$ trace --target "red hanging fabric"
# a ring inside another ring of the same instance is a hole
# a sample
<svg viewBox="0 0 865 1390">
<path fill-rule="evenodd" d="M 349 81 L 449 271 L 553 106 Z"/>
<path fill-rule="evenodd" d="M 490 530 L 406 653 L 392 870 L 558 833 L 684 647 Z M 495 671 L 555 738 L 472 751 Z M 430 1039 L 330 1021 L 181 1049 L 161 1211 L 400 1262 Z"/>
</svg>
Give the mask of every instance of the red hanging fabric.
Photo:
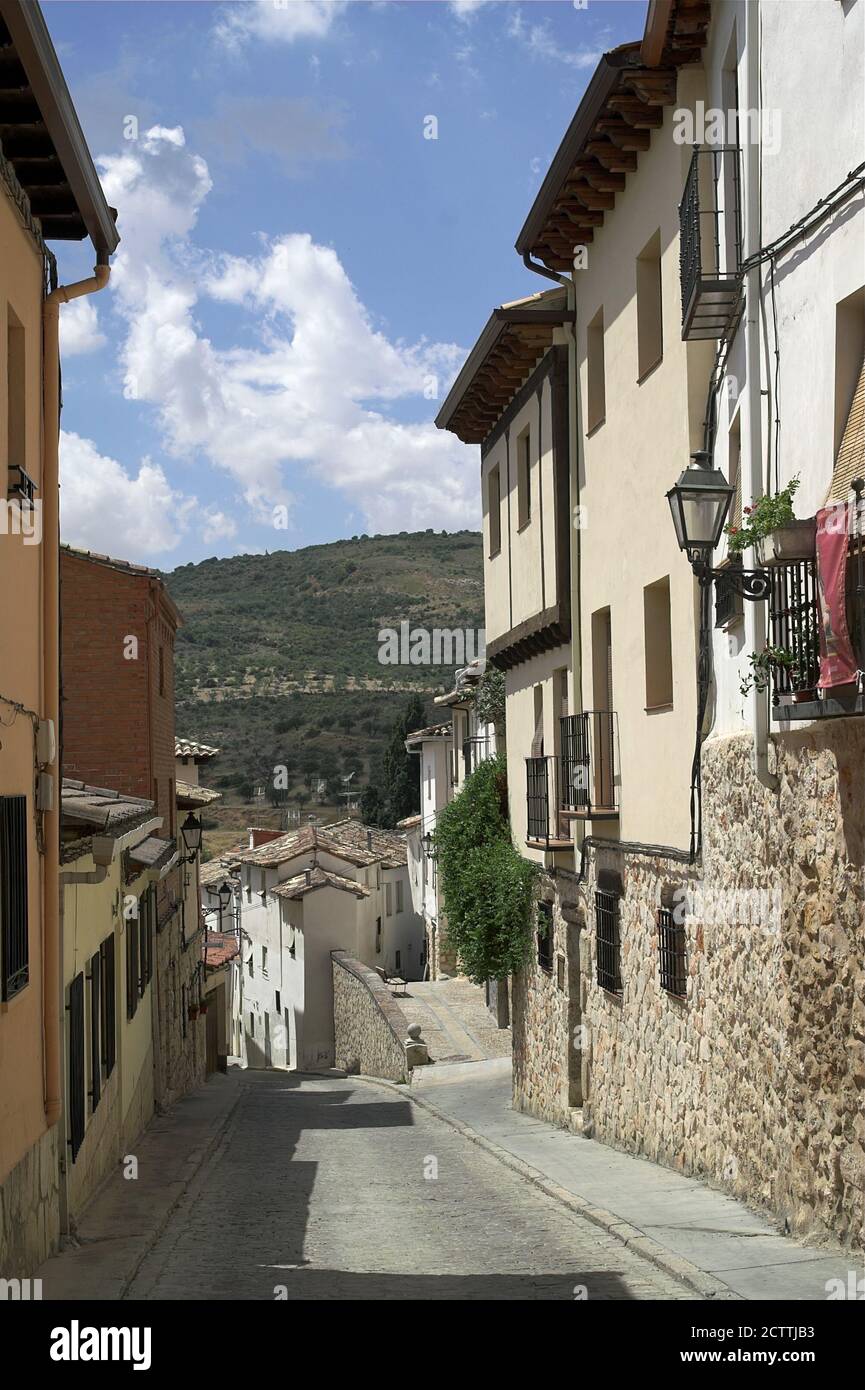
<svg viewBox="0 0 865 1390">
<path fill-rule="evenodd" d="M 817 512 L 816 545 L 816 562 L 820 619 L 820 688 L 825 689 L 853 682 L 857 676 L 857 665 L 848 630 L 846 615 L 846 573 L 848 542 L 848 504 L 835 504 Z"/>
</svg>

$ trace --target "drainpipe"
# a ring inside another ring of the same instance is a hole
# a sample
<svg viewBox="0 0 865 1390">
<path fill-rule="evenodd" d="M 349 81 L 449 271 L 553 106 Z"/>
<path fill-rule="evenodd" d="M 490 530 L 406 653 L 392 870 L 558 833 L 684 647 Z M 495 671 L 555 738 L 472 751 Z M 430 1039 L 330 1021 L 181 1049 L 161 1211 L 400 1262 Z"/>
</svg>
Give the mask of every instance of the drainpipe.
<svg viewBox="0 0 865 1390">
<path fill-rule="evenodd" d="M 53 290 L 43 302 L 43 454 L 42 465 L 43 569 L 43 631 L 45 635 L 43 713 L 60 730 L 59 570 L 59 432 L 60 410 L 59 367 L 59 305 L 103 289 L 109 278 L 108 252 L 99 251 L 93 277 Z M 60 777 L 62 750 L 58 749 L 47 769 L 54 777 L 55 793 L 52 809 L 45 813 L 43 976 L 44 1062 L 44 1109 L 48 1127 L 56 1124 L 61 1112 L 61 1019 L 64 1015 L 62 983 L 60 907 L 60 823 L 62 803 Z"/>
<path fill-rule="evenodd" d="M 760 335 L 760 265 L 756 264 L 745 273 L 745 355 L 747 386 L 746 401 L 751 503 L 764 493 L 763 467 Z M 744 257 L 753 256 L 761 246 L 761 163 L 760 144 L 743 143 L 745 205 L 744 210 Z M 766 694 L 753 689 L 750 696 L 750 721 L 753 732 L 752 767 L 756 779 L 771 791 L 779 791 L 779 780 L 768 767 L 769 715 Z M 760 111 L 760 31 L 759 6 L 747 6 L 746 57 L 746 109 Z M 761 603 L 746 604 L 746 622 L 750 619 L 749 644 L 752 651 L 763 651 L 767 634 L 765 605 Z"/>
</svg>

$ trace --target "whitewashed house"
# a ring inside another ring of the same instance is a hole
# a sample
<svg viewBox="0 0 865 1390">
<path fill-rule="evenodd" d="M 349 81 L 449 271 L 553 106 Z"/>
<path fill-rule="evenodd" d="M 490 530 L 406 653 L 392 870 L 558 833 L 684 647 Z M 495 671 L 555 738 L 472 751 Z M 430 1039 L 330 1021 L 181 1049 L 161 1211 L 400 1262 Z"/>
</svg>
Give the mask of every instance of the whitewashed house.
<svg viewBox="0 0 865 1390">
<path fill-rule="evenodd" d="M 247 1066 L 309 1070 L 333 1065 L 333 1037 L 331 951 L 340 950 L 387 975 L 409 980 L 420 977 L 424 937 L 422 919 L 411 902 L 405 837 L 346 819 L 324 827 L 312 826 L 262 841 L 262 832 L 255 832 L 254 842 L 240 858 L 241 904 L 242 1037 Z"/>
</svg>

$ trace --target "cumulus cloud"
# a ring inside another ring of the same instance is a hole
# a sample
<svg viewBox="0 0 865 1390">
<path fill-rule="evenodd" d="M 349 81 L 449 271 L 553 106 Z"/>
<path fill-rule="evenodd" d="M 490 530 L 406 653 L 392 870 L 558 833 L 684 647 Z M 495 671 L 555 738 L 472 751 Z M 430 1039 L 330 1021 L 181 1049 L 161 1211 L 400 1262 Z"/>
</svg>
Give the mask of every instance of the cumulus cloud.
<svg viewBox="0 0 865 1390">
<path fill-rule="evenodd" d="M 204 514 L 204 524 L 202 530 L 202 539 L 207 543 L 216 540 L 233 538 L 237 533 L 237 525 L 234 520 L 216 507 L 212 505 L 206 508 Z"/>
<path fill-rule="evenodd" d="M 600 50 L 585 48 L 574 50 L 564 48 L 553 35 L 549 20 L 538 23 L 526 23 L 520 9 L 516 9 L 510 16 L 507 31 L 510 37 L 521 43 L 533 58 L 558 61 L 579 69 L 595 67 L 601 56 Z"/>
<path fill-rule="evenodd" d="M 273 505 L 289 503 L 299 473 L 341 490 L 374 530 L 477 525 L 476 471 L 473 453 L 429 423 L 397 422 L 388 413 L 394 402 L 415 398 L 422 402 L 440 398 L 465 355 L 456 344 L 392 341 L 373 320 L 359 298 L 335 250 L 298 231 L 262 240 L 258 254 L 247 257 L 221 255 L 196 246 L 192 233 L 212 182 L 205 162 L 187 148 L 181 130 L 154 128 L 131 150 L 101 161 L 107 198 L 121 209 L 121 244 L 114 270 L 115 302 L 126 325 L 121 358 L 127 396 L 154 406 L 167 450 L 178 457 L 204 458 L 236 479 L 257 521 L 272 524 Z M 196 314 L 202 299 L 236 305 L 254 330 L 256 348 L 214 342 L 202 333 Z"/>
<path fill-rule="evenodd" d="M 462 22 L 469 22 L 482 7 L 492 2 L 492 0 L 448 0 L 448 6 L 452 13 Z"/>
<path fill-rule="evenodd" d="M 63 307 L 60 316 L 60 330 L 61 350 L 63 357 L 86 354 L 97 350 L 105 344 L 106 338 L 99 328 L 98 314 L 95 304 L 88 298 L 84 297 L 73 301 Z"/>
<path fill-rule="evenodd" d="M 228 48 L 237 49 L 252 39 L 268 42 L 291 42 L 303 38 L 322 38 L 327 36 L 335 20 L 346 8 L 347 0 L 242 0 L 236 4 L 225 6 L 218 12 L 214 27 L 216 39 Z"/>
<path fill-rule="evenodd" d="M 61 532 L 63 540 L 70 544 L 140 562 L 174 549 L 188 530 L 190 518 L 197 506 L 196 498 L 185 496 L 172 487 L 163 469 L 146 458 L 141 461 L 137 474 L 128 473 L 118 461 L 100 453 L 93 442 L 74 433 L 63 431 L 61 435 L 60 454 L 61 508 Z"/>
</svg>

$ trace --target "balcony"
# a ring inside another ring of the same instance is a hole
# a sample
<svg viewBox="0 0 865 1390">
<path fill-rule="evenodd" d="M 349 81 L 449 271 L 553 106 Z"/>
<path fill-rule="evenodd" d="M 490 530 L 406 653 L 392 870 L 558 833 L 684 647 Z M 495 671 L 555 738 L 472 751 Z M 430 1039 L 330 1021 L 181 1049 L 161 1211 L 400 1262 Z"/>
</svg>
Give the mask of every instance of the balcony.
<svg viewBox="0 0 865 1390">
<path fill-rule="evenodd" d="M 865 699 L 854 683 L 832 688 L 825 698 L 819 700 L 817 689 L 820 671 L 818 635 L 821 622 L 815 559 L 806 559 L 772 566 L 768 571 L 771 582 L 769 605 L 770 644 L 792 654 L 791 666 L 772 664 L 772 713 L 773 720 L 810 720 L 865 714 Z M 845 589 L 847 626 L 858 667 L 865 668 L 865 538 L 853 536 L 849 543 Z"/>
<path fill-rule="evenodd" d="M 463 767 L 463 777 L 467 777 L 476 770 L 480 763 L 489 759 L 495 755 L 494 737 L 488 735 L 474 736 L 464 740 L 462 747 Z"/>
<path fill-rule="evenodd" d="M 532 847 L 552 851 L 572 848 L 573 839 L 569 824 L 561 810 L 559 783 L 560 760 L 555 755 L 526 758 L 527 818 L 527 844 Z"/>
<path fill-rule="evenodd" d="M 680 230 L 680 271 L 682 302 L 682 337 L 687 340 L 720 339 L 726 335 L 740 308 L 742 247 L 740 212 L 739 148 L 732 146 L 697 146 L 694 150 L 679 210 Z"/>
<path fill-rule="evenodd" d="M 585 711 L 560 719 L 561 743 L 561 793 L 560 808 L 564 817 L 584 819 L 611 819 L 619 816 L 618 787 L 619 782 L 617 717 L 615 711 Z"/>
</svg>

